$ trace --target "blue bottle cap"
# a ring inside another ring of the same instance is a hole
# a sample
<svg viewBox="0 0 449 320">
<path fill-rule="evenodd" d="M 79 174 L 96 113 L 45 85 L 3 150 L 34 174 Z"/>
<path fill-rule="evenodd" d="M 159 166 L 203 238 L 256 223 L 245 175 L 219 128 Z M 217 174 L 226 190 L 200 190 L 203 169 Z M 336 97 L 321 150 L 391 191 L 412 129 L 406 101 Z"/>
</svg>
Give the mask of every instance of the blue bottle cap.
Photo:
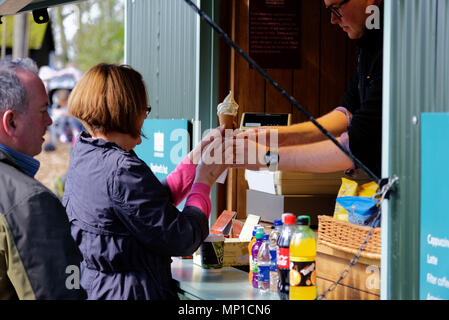
<svg viewBox="0 0 449 320">
<path fill-rule="evenodd" d="M 255 227 L 254 225 L 254 229 L 252 235 L 255 236 L 258 230 L 261 226 L 260 225 L 256 225 Z"/>
<path fill-rule="evenodd" d="M 263 241 L 268 241 L 269 239 L 269 235 L 268 234 L 264 234 L 263 237 Z"/>
<path fill-rule="evenodd" d="M 277 226 L 282 226 L 282 221 L 280 219 L 276 219 L 275 221 L 274 219 L 274 224 L 275 228 Z"/>
</svg>

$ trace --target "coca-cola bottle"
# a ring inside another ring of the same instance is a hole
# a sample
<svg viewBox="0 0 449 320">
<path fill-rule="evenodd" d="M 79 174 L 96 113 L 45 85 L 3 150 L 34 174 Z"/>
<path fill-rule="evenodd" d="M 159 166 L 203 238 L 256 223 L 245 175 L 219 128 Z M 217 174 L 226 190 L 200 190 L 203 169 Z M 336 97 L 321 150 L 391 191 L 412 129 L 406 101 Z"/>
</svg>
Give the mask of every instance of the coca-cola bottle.
<svg viewBox="0 0 449 320">
<path fill-rule="evenodd" d="M 277 264 L 279 279 L 278 286 L 278 290 L 279 296 L 281 300 L 289 300 L 289 267 L 290 269 L 289 252 L 290 240 L 296 228 L 296 216 L 292 214 L 284 215 L 284 225 L 281 232 L 278 242 Z"/>
</svg>

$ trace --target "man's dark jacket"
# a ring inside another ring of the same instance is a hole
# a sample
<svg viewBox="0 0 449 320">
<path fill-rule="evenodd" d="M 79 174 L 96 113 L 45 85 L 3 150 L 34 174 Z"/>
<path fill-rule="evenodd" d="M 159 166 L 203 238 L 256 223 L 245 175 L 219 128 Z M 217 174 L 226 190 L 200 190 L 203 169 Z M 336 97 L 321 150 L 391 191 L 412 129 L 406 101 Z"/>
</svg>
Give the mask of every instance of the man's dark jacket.
<svg viewBox="0 0 449 320">
<path fill-rule="evenodd" d="M 28 300 L 41 299 L 83 299 L 87 296 L 82 288 L 77 289 L 79 282 L 79 271 L 81 256 L 70 234 L 70 228 L 64 208 L 57 197 L 49 190 L 36 180 L 26 174 L 22 170 L 8 154 L 0 149 L 0 300 L 11 299 L 24 299 Z"/>
</svg>

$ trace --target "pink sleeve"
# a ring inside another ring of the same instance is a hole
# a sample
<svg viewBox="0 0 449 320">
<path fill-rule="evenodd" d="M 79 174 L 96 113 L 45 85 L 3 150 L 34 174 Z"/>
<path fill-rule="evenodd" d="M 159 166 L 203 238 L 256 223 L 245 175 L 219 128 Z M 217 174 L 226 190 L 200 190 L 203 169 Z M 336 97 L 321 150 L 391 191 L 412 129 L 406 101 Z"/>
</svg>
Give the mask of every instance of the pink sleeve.
<svg viewBox="0 0 449 320">
<path fill-rule="evenodd" d="M 193 182 L 195 178 L 196 171 L 196 167 L 190 160 L 188 156 L 187 156 L 166 179 L 166 181 L 171 191 L 172 196 L 174 205 L 177 206 L 182 202 L 189 192 L 192 186 Z"/>
<path fill-rule="evenodd" d="M 207 218 L 209 218 L 211 209 L 210 192 L 211 188 L 207 185 L 202 183 L 195 183 L 192 187 L 186 201 L 185 207 L 192 206 L 196 207 L 202 211 L 206 214 Z"/>
</svg>

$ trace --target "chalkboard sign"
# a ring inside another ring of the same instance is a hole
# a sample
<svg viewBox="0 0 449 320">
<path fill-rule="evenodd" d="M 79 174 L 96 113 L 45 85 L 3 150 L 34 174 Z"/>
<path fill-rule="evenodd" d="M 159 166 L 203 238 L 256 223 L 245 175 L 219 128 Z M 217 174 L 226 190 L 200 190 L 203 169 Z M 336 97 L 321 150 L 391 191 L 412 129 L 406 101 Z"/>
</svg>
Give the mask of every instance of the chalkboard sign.
<svg viewBox="0 0 449 320">
<path fill-rule="evenodd" d="M 300 69 L 300 7 L 301 1 L 295 0 L 249 0 L 249 55 L 261 67 L 267 69 Z"/>
</svg>

